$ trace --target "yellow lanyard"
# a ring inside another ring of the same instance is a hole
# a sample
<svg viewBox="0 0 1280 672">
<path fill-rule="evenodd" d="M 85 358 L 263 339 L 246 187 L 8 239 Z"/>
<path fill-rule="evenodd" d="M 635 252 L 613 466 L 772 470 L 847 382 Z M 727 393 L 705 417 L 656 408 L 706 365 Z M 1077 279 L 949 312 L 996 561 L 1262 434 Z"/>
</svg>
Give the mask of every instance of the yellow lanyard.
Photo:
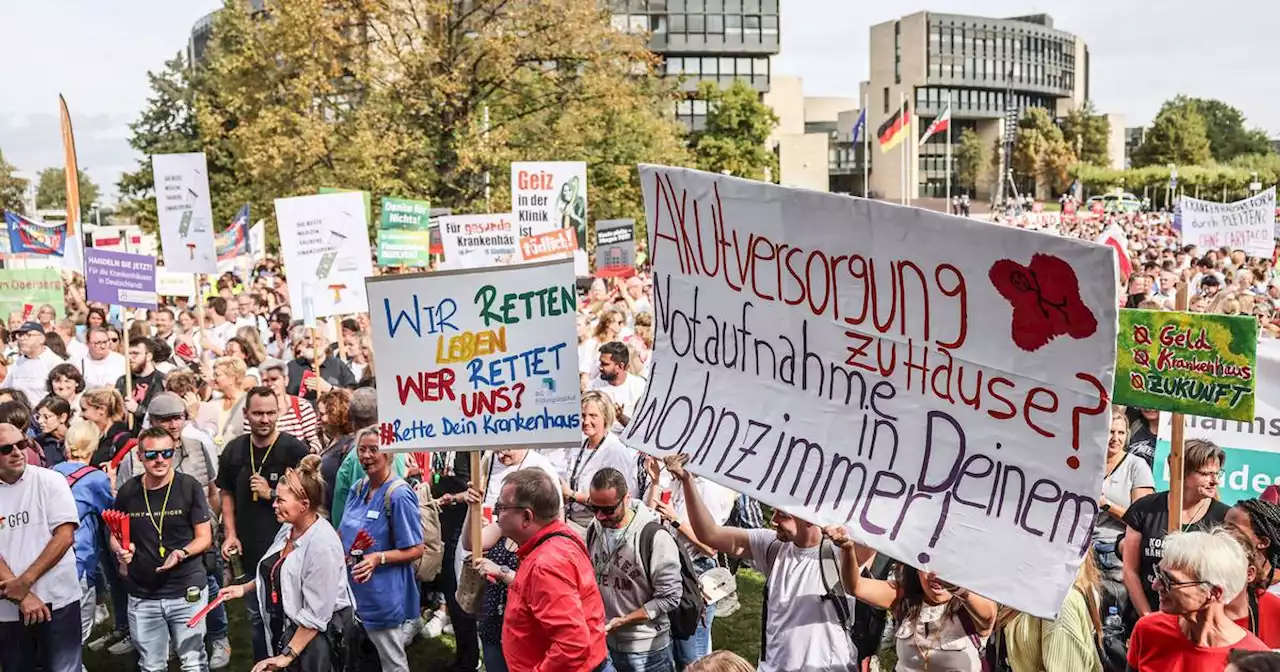
<svg viewBox="0 0 1280 672">
<path fill-rule="evenodd" d="M 254 454 L 254 446 L 252 438 L 250 436 L 250 466 L 251 470 L 254 475 L 259 475 L 263 467 L 265 467 L 265 463 L 279 438 L 279 433 L 268 448 L 261 461 L 255 469 L 254 464 L 255 459 Z M 252 495 L 252 501 L 257 501 L 260 499 L 256 491 Z"/>
<path fill-rule="evenodd" d="M 167 509 L 167 504 L 171 491 L 173 482 L 177 475 L 172 473 L 167 487 L 160 514 L 160 519 L 158 525 L 149 502 L 148 490 L 143 484 L 144 498 L 148 517 L 156 530 L 159 543 L 159 557 L 164 558 L 166 553 L 166 549 L 163 543 L 162 536 L 162 529 Z"/>
</svg>

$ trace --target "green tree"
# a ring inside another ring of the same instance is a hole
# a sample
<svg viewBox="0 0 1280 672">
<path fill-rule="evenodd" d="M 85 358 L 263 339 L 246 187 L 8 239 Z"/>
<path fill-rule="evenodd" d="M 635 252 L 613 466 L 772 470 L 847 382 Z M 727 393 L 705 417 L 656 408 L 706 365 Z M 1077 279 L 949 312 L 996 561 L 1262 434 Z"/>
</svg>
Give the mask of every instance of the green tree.
<svg viewBox="0 0 1280 672">
<path fill-rule="evenodd" d="M 959 141 L 955 146 L 953 159 L 959 189 L 975 194 L 977 184 L 989 161 L 987 157 L 987 149 L 981 141 L 977 133 L 973 129 L 967 128 L 962 131 Z"/>
<path fill-rule="evenodd" d="M 64 168 L 49 168 L 39 172 L 37 181 L 36 204 L 37 209 L 61 209 L 66 207 L 66 177 Z M 78 174 L 81 221 L 86 221 L 99 195 L 99 189 L 81 169 Z"/>
<path fill-rule="evenodd" d="M 704 81 L 699 84 L 697 98 L 706 100 L 708 107 L 705 129 L 691 135 L 690 142 L 697 167 L 712 172 L 726 172 L 732 175 L 754 179 L 764 179 L 767 174 L 776 180 L 778 175 L 778 156 L 765 144 L 780 120 L 773 110 L 762 102 L 758 93 L 742 80 L 736 79 L 727 89 L 722 89 L 714 82 Z"/>
<path fill-rule="evenodd" d="M 1063 120 L 1061 126 L 1063 138 L 1076 153 L 1079 161 L 1095 165 L 1104 166 L 1109 164 L 1110 122 L 1106 115 L 1098 114 L 1094 108 L 1090 100 L 1082 107 L 1071 110 Z"/>
<path fill-rule="evenodd" d="M 1034 184 L 1042 196 L 1055 195 L 1066 187 L 1067 170 L 1076 160 L 1074 153 L 1064 139 L 1062 130 L 1056 125 L 1045 109 L 1028 108 L 1018 123 L 1018 133 L 1013 146 L 1012 164 L 1015 180 L 1024 184 Z"/>
<path fill-rule="evenodd" d="M 1133 162 L 1134 167 L 1177 165 L 1197 165 L 1207 163 L 1212 157 L 1205 119 L 1194 104 L 1188 104 L 1185 97 L 1179 96 L 1163 105 L 1146 134 L 1142 143 L 1134 153 Z"/>
<path fill-rule="evenodd" d="M 16 167 L 4 160 L 3 152 L 0 152 L 0 210 L 8 210 L 25 214 L 24 195 L 28 185 L 28 181 L 16 175 Z"/>
<path fill-rule="evenodd" d="M 1273 148 L 1266 132 L 1259 129 L 1246 129 L 1245 124 L 1246 118 L 1240 110 L 1217 99 L 1191 98 L 1179 97 L 1174 101 L 1183 101 L 1182 104 L 1194 106 L 1204 119 L 1211 154 L 1214 161 L 1225 163 L 1239 156 L 1250 154 L 1273 154 Z"/>
</svg>

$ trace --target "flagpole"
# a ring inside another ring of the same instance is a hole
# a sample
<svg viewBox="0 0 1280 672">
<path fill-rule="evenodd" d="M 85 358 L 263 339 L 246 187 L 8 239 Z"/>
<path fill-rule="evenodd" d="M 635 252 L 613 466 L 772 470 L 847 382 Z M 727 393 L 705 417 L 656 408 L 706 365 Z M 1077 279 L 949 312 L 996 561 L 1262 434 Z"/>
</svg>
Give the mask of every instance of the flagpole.
<svg viewBox="0 0 1280 672">
<path fill-rule="evenodd" d="M 869 120 L 867 108 L 867 97 L 864 96 L 862 102 L 862 115 L 863 127 L 862 129 L 864 153 L 863 158 L 863 199 L 868 198 L 869 190 L 868 179 L 869 181 Z"/>
<path fill-rule="evenodd" d="M 902 164 L 900 172 L 900 204 L 907 205 L 907 184 L 908 160 L 907 155 L 908 149 L 905 145 L 909 143 L 904 142 L 902 154 Z M 904 92 L 900 91 L 899 113 L 901 116 L 900 122 L 906 125 L 906 116 L 902 108 L 905 100 L 905 96 Z"/>
<path fill-rule="evenodd" d="M 951 121 L 950 117 L 947 122 L 946 137 L 946 158 L 945 162 L 946 184 L 946 207 L 948 213 L 955 214 L 951 212 L 952 176 L 952 140 Z M 951 117 L 951 95 L 948 90 L 946 113 Z"/>
</svg>

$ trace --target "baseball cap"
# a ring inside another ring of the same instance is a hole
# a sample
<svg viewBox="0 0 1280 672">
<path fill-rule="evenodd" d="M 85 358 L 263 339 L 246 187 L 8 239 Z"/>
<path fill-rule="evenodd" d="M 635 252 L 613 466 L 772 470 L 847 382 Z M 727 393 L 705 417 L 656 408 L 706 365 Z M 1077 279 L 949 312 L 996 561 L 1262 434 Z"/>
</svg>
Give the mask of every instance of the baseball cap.
<svg viewBox="0 0 1280 672">
<path fill-rule="evenodd" d="M 44 334 L 44 329 L 39 323 L 32 321 L 24 322 L 19 328 L 13 330 L 12 333 L 16 334 L 34 331 Z"/>
<path fill-rule="evenodd" d="M 156 395 L 148 406 L 147 411 L 148 415 L 154 418 L 163 418 L 181 415 L 186 412 L 186 406 L 182 399 L 175 394 L 170 392 L 163 392 Z"/>
</svg>

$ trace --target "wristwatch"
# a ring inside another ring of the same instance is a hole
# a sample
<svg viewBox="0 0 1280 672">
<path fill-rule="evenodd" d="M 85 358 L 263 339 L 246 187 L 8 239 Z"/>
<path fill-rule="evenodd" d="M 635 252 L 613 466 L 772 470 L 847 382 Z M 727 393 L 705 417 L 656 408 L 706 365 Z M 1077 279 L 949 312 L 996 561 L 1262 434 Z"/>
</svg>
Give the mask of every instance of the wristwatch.
<svg viewBox="0 0 1280 672">
<path fill-rule="evenodd" d="M 673 529 L 679 529 L 681 525 L 681 521 L 677 519 L 673 519 L 671 522 Z"/>
<path fill-rule="evenodd" d="M 286 645 L 281 652 L 281 656 L 287 657 L 293 660 L 297 660 L 297 653 L 293 650 L 291 646 Z"/>
<path fill-rule="evenodd" d="M 1111 508 L 1111 504 L 1108 502 L 1102 505 L 1101 509 L 1105 512 L 1110 512 Z"/>
</svg>

